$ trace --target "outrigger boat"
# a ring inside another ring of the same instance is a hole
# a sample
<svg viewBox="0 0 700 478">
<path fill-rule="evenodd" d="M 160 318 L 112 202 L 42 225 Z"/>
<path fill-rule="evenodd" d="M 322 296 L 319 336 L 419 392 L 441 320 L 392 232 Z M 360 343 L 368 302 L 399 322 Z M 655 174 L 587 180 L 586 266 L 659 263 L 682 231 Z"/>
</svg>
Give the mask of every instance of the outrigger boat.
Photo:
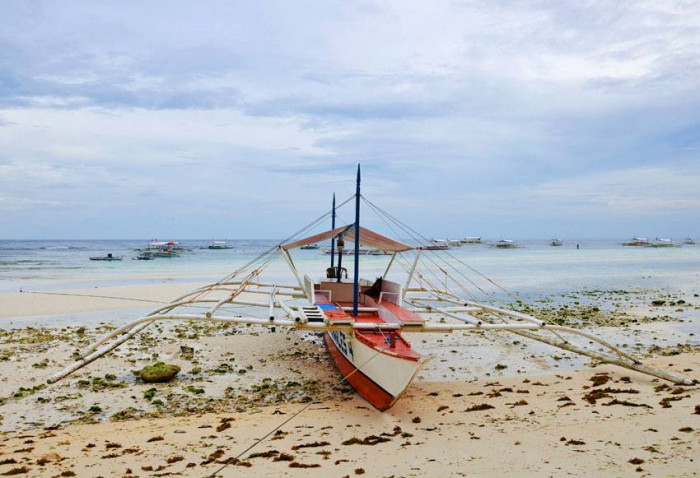
<svg viewBox="0 0 700 478">
<path fill-rule="evenodd" d="M 339 206 L 355 201 L 355 224 L 335 227 L 335 196 L 331 211 L 219 281 L 195 290 L 130 323 L 115 329 L 84 350 L 77 361 L 48 379 L 48 383 L 54 383 L 111 351 L 155 322 L 172 320 L 286 327 L 302 331 L 322 332 L 325 343 L 342 376 L 362 397 L 379 410 L 386 410 L 395 403 L 427 361 L 404 337 L 404 333 L 423 333 L 508 332 L 593 358 L 680 384 L 691 385 L 692 380 L 643 364 L 636 358 L 588 332 L 543 321 L 531 315 L 493 305 L 487 301 L 481 301 L 454 276 L 465 276 L 463 266 L 494 284 L 458 258 L 446 252 L 433 252 L 418 245 L 410 245 L 360 226 L 360 205 L 362 201 L 394 230 L 398 230 L 417 243 L 426 245 L 431 242 L 360 194 L 360 171 L 358 166 L 356 193 Z M 302 276 L 293 261 L 291 252 L 305 245 L 329 240 L 338 254 L 332 254 L 325 278 L 315 281 L 307 275 Z M 360 278 L 360 244 L 391 252 L 392 256 L 383 274 L 372 281 Z M 273 260 L 280 257 L 286 261 L 296 283 L 275 283 L 262 281 L 262 273 Z M 342 261 L 347 243 L 355 252 L 353 260 L 354 272 L 350 279 Z M 308 237 L 301 237 L 331 216 L 331 229 Z M 436 269 L 419 272 L 418 263 L 426 255 L 430 262 L 442 261 Z M 392 266 L 401 266 L 407 272 L 402 281 L 392 275 Z M 241 316 L 241 305 L 257 311 L 258 315 Z M 459 287 L 460 293 L 451 291 L 451 286 Z M 445 277 L 434 274 L 438 269 Z M 469 283 L 479 287 L 471 278 Z M 591 344 L 606 350 L 594 349 Z"/>
<path fill-rule="evenodd" d="M 229 245 L 226 241 L 212 241 L 207 248 L 211 250 L 218 250 L 233 249 L 233 246 Z"/>
<path fill-rule="evenodd" d="M 624 242 L 620 244 L 624 246 L 641 247 L 648 247 L 650 244 L 649 240 L 645 238 L 638 237 L 634 236 L 631 240 Z"/>
<path fill-rule="evenodd" d="M 184 249 L 183 249 L 178 242 L 172 241 L 151 241 L 144 249 L 136 249 L 140 252 L 148 252 L 152 258 L 159 257 L 179 257 Z"/>
<path fill-rule="evenodd" d="M 482 238 L 478 236 L 473 236 L 475 237 L 466 237 L 460 240 L 460 241 L 462 245 L 469 244 L 481 244 L 483 243 Z"/>
<path fill-rule="evenodd" d="M 490 245 L 492 247 L 504 249 L 516 248 L 520 247 L 515 241 L 507 239 L 502 239 Z"/>
<path fill-rule="evenodd" d="M 115 256 L 111 253 L 109 253 L 105 256 L 95 256 L 88 258 L 92 261 L 120 261 L 122 260 L 122 256 Z"/>
<path fill-rule="evenodd" d="M 681 247 L 681 244 L 675 243 L 670 239 L 664 238 L 656 238 L 655 240 L 649 243 L 648 247 L 659 248 L 677 247 Z"/>
<path fill-rule="evenodd" d="M 390 251 L 384 251 L 380 249 L 370 248 L 360 247 L 358 254 L 361 255 L 377 256 L 380 255 L 390 255 L 393 253 Z M 340 254 L 348 256 L 355 256 L 355 249 L 345 249 L 342 251 L 336 251 L 332 249 L 326 249 L 323 253 L 327 255 L 336 254 Z"/>
</svg>

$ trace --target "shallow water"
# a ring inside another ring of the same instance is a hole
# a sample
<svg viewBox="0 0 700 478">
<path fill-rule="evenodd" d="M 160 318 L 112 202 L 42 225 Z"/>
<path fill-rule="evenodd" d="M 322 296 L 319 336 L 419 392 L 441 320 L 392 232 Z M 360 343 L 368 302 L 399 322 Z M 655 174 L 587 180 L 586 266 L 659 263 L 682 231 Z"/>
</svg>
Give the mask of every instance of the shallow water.
<svg viewBox="0 0 700 478">
<path fill-rule="evenodd" d="M 551 247 L 546 240 L 522 241 L 523 248 L 506 250 L 492 248 L 485 245 L 467 245 L 447 251 L 424 251 L 421 263 L 428 269 L 424 276 L 435 283 L 444 280 L 444 274 L 437 268 L 438 264 L 466 285 L 470 292 L 484 299 L 483 292 L 504 294 L 499 288 L 469 268 L 474 269 L 507 290 L 527 298 L 576 290 L 617 289 L 658 289 L 681 290 L 700 289 L 700 246 L 688 245 L 677 248 L 638 248 L 620 246 L 621 240 L 567 241 L 563 247 Z M 198 282 L 218 280 L 276 244 L 275 240 L 231 240 L 232 250 L 207 250 L 208 241 L 181 241 L 182 246 L 193 249 L 176 258 L 160 258 L 150 261 L 133 260 L 135 248 L 147 244 L 144 240 L 112 241 L 10 241 L 0 241 L 0 293 L 23 290 L 38 290 L 136 284 L 167 281 Z M 320 278 L 331 259 L 319 250 L 295 250 L 293 256 L 299 271 Z M 361 275 L 369 278 L 381 275 L 389 260 L 389 256 L 362 256 Z M 265 279 L 289 282 L 294 280 L 282 258 L 278 258 L 267 268 Z M 396 280 L 403 281 L 412 258 L 408 257 L 393 267 L 392 274 Z M 120 262 L 90 261 L 88 257 L 108 253 L 124 257 Z M 353 258 L 344 256 L 342 264 L 352 271 Z M 463 292 L 454 284 L 450 284 L 454 292 Z"/>
</svg>

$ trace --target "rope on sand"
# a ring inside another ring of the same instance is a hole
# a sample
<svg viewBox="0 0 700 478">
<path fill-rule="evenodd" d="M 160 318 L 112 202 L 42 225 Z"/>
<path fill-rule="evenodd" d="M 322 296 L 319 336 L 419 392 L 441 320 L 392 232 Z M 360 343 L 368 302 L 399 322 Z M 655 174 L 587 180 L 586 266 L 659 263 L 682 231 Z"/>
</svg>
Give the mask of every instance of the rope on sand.
<svg viewBox="0 0 700 478">
<path fill-rule="evenodd" d="M 237 463 L 240 459 L 243 456 L 278 430 L 298 416 L 310 407 L 315 402 L 310 402 L 291 416 L 248 447 L 234 458 L 230 458 L 218 469 L 206 478 L 214 478 L 229 465 Z M 367 364 L 385 350 L 391 346 L 387 345 L 386 347 L 379 349 L 368 359 L 360 365 L 355 367 L 348 375 L 339 380 L 338 384 L 342 384 L 346 381 L 356 372 L 362 367 Z"/>
</svg>

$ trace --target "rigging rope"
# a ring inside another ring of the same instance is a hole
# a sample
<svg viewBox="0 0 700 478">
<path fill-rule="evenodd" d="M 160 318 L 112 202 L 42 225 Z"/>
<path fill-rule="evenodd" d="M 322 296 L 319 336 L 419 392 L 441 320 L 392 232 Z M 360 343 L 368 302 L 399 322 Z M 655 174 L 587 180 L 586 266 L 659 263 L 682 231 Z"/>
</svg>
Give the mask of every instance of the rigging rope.
<svg viewBox="0 0 700 478">
<path fill-rule="evenodd" d="M 146 299 L 110 296 L 91 294 L 60 293 L 56 292 L 27 291 L 20 289 L 20 293 L 30 294 L 45 295 L 65 296 L 84 297 L 103 298 L 108 299 L 112 299 L 144 302 L 161 304 L 165 304 L 167 302 Z"/>
<path fill-rule="evenodd" d="M 446 250 L 445 253 L 452 258 L 495 286 L 507 294 L 513 297 L 517 297 L 517 296 L 476 269 L 458 258 Z M 417 231 L 374 204 L 363 196 L 361 196 L 367 203 L 372 205 L 381 211 L 398 224 L 401 224 L 405 229 L 412 231 L 416 235 L 422 238 L 425 244 L 429 244 L 430 242 L 427 238 Z"/>
<path fill-rule="evenodd" d="M 387 221 L 383 219 L 381 215 L 385 216 L 400 227 L 403 230 L 414 240 L 421 244 L 421 241 L 415 235 L 419 236 L 425 241 L 429 240 L 417 231 L 374 204 L 363 196 L 361 196 L 364 202 L 388 225 Z M 519 300 L 518 296 L 508 290 L 454 255 L 447 250 L 439 252 L 445 252 L 450 258 L 463 265 L 501 290 L 514 299 Z M 486 292 L 473 281 L 451 263 L 442 257 L 435 251 L 427 251 L 434 253 L 435 257 L 441 259 L 446 266 L 452 269 L 468 281 L 488 297 L 490 295 L 493 300 L 495 296 Z M 426 254 L 426 257 L 459 287 L 466 294 L 472 298 L 476 303 L 481 302 L 471 293 L 457 280 Z M 566 343 L 569 342 L 555 331 L 549 331 Z M 556 325 L 553 320 L 545 317 L 544 320 L 537 319 L 549 324 Z M 434 290 L 438 290 L 423 276 L 417 271 L 418 276 L 423 278 Z M 434 272 L 429 270 L 435 277 L 439 282 L 440 280 Z M 505 318 L 499 317 L 499 318 L 505 322 Z"/>
</svg>

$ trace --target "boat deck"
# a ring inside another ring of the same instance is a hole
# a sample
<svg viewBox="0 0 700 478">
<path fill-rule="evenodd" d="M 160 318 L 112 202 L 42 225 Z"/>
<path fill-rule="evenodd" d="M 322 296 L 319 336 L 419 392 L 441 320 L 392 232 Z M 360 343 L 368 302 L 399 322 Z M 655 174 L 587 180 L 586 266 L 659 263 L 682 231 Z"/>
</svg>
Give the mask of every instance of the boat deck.
<svg viewBox="0 0 700 478">
<path fill-rule="evenodd" d="M 405 321 L 409 323 L 422 323 L 423 319 L 412 313 L 392 303 L 383 303 L 376 307 L 361 306 L 358 315 L 353 315 L 347 312 L 343 308 L 352 307 L 352 302 L 339 302 L 331 303 L 324 294 L 317 294 L 315 303 L 323 312 L 329 323 L 339 325 L 343 324 L 364 323 L 388 324 Z M 356 330 L 354 332 L 355 337 L 366 345 L 384 353 L 398 356 L 404 359 L 416 361 L 422 357 L 411 348 L 411 344 L 402 337 L 399 331 L 391 330 Z M 368 303 L 373 303 L 372 297 L 363 297 Z M 363 308 L 372 310 L 361 311 Z"/>
</svg>

